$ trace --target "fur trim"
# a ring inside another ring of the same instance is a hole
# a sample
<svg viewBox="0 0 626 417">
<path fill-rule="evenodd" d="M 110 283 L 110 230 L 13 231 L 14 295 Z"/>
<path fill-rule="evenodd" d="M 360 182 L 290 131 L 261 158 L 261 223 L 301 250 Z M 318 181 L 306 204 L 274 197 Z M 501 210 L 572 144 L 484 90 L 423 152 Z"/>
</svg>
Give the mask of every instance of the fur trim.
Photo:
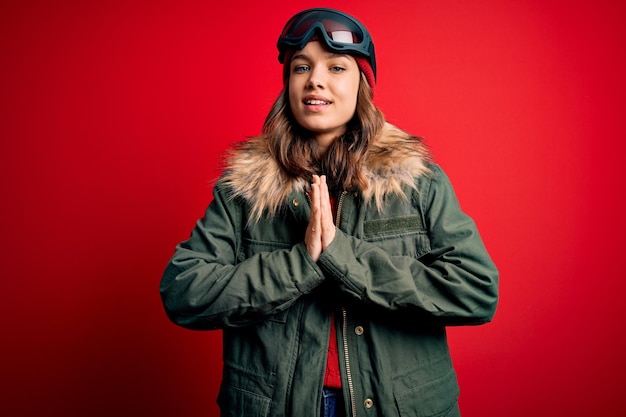
<svg viewBox="0 0 626 417">
<path fill-rule="evenodd" d="M 368 180 L 368 188 L 362 191 L 364 201 L 368 202 L 373 198 L 378 210 L 382 212 L 384 200 L 387 195 L 394 194 L 406 199 L 403 188 L 407 186 L 416 190 L 417 184 L 416 179 L 430 171 L 426 165 L 430 157 L 425 145 L 421 139 L 410 135 L 393 125 L 386 123 L 382 133 L 372 145 L 364 161 L 363 172 Z"/>
<path fill-rule="evenodd" d="M 230 151 L 226 159 L 226 169 L 221 180 L 230 191 L 230 198 L 241 198 L 249 202 L 252 208 L 252 219 L 257 220 L 263 215 L 275 216 L 280 210 L 291 192 L 307 190 L 309 183 L 303 179 L 288 177 L 271 155 L 263 136 L 258 136 L 249 139 Z M 381 134 L 370 147 L 363 164 L 363 171 L 368 183 L 367 189 L 361 190 L 365 202 L 373 201 L 379 211 L 382 211 L 385 197 L 394 194 L 406 199 L 405 187 L 416 188 L 416 179 L 429 172 L 427 165 L 429 154 L 422 140 L 410 135 L 391 124 L 386 123 Z"/>
</svg>

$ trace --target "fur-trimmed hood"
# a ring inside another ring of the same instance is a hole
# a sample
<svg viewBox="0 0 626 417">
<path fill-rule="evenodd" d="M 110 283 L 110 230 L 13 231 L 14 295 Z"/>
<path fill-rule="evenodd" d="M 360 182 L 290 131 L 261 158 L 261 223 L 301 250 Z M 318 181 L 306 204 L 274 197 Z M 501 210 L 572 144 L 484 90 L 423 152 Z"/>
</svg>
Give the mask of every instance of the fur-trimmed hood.
<svg viewBox="0 0 626 417">
<path fill-rule="evenodd" d="M 254 220 L 264 214 L 273 216 L 278 212 L 291 192 L 307 190 L 309 185 L 305 179 L 289 177 L 271 155 L 267 143 L 262 135 L 247 140 L 242 146 L 232 150 L 226 160 L 225 171 L 220 181 L 229 189 L 230 198 L 242 198 L 250 203 Z M 364 159 L 362 172 L 367 180 L 367 188 L 360 191 L 365 202 L 372 201 L 382 211 L 385 195 L 394 194 L 407 198 L 403 190 L 407 187 L 416 188 L 416 178 L 429 172 L 427 165 L 429 154 L 422 140 L 410 135 L 391 124 L 386 123 L 380 136 L 375 139 Z"/>
</svg>

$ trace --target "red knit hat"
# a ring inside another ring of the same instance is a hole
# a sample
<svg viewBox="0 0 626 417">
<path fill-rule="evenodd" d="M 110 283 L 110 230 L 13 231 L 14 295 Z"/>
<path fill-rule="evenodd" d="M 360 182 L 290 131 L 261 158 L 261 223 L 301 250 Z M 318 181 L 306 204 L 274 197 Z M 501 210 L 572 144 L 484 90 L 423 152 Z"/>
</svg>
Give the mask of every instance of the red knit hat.
<svg viewBox="0 0 626 417">
<path fill-rule="evenodd" d="M 353 56 L 355 59 L 361 71 L 365 76 L 372 91 L 372 97 L 373 95 L 376 82 L 375 76 L 371 65 L 370 64 L 368 59 L 363 57 L 357 56 Z"/>
</svg>

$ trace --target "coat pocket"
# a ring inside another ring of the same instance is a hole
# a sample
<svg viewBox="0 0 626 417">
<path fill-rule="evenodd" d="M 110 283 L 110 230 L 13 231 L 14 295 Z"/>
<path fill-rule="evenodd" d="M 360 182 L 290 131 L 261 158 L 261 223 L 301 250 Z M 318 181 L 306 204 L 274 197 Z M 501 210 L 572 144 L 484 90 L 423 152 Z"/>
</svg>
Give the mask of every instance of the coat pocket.
<svg viewBox="0 0 626 417">
<path fill-rule="evenodd" d="M 233 387 L 222 385 L 217 401 L 221 412 L 221 417 L 238 417 L 242 416 L 251 417 L 268 417 L 270 412 L 271 399 L 255 393 Z"/>
<path fill-rule="evenodd" d="M 454 416 L 458 415 L 458 406 L 459 388 L 454 370 L 450 370 L 445 376 L 420 386 L 401 392 L 395 394 L 396 399 L 401 416 L 434 417 Z"/>
<path fill-rule="evenodd" d="M 418 258 L 431 250 L 430 241 L 426 230 L 423 225 L 421 217 L 416 214 L 406 216 L 368 220 L 364 222 L 364 239 L 380 246 L 388 253 L 392 255 L 398 255 L 411 256 Z"/>
</svg>

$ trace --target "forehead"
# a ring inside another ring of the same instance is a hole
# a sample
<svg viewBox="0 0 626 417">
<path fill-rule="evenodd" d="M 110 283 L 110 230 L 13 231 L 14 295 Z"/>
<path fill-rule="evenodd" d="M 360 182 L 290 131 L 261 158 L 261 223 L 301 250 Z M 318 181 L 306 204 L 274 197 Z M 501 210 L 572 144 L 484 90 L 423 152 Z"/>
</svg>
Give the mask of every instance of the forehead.
<svg viewBox="0 0 626 417">
<path fill-rule="evenodd" d="M 354 57 L 348 54 L 337 53 L 333 51 L 326 47 L 323 43 L 316 40 L 313 40 L 306 44 L 304 48 L 300 50 L 296 50 L 293 55 L 291 59 L 304 58 L 325 58 L 327 59 L 339 57 L 343 57 L 355 62 Z"/>
</svg>

